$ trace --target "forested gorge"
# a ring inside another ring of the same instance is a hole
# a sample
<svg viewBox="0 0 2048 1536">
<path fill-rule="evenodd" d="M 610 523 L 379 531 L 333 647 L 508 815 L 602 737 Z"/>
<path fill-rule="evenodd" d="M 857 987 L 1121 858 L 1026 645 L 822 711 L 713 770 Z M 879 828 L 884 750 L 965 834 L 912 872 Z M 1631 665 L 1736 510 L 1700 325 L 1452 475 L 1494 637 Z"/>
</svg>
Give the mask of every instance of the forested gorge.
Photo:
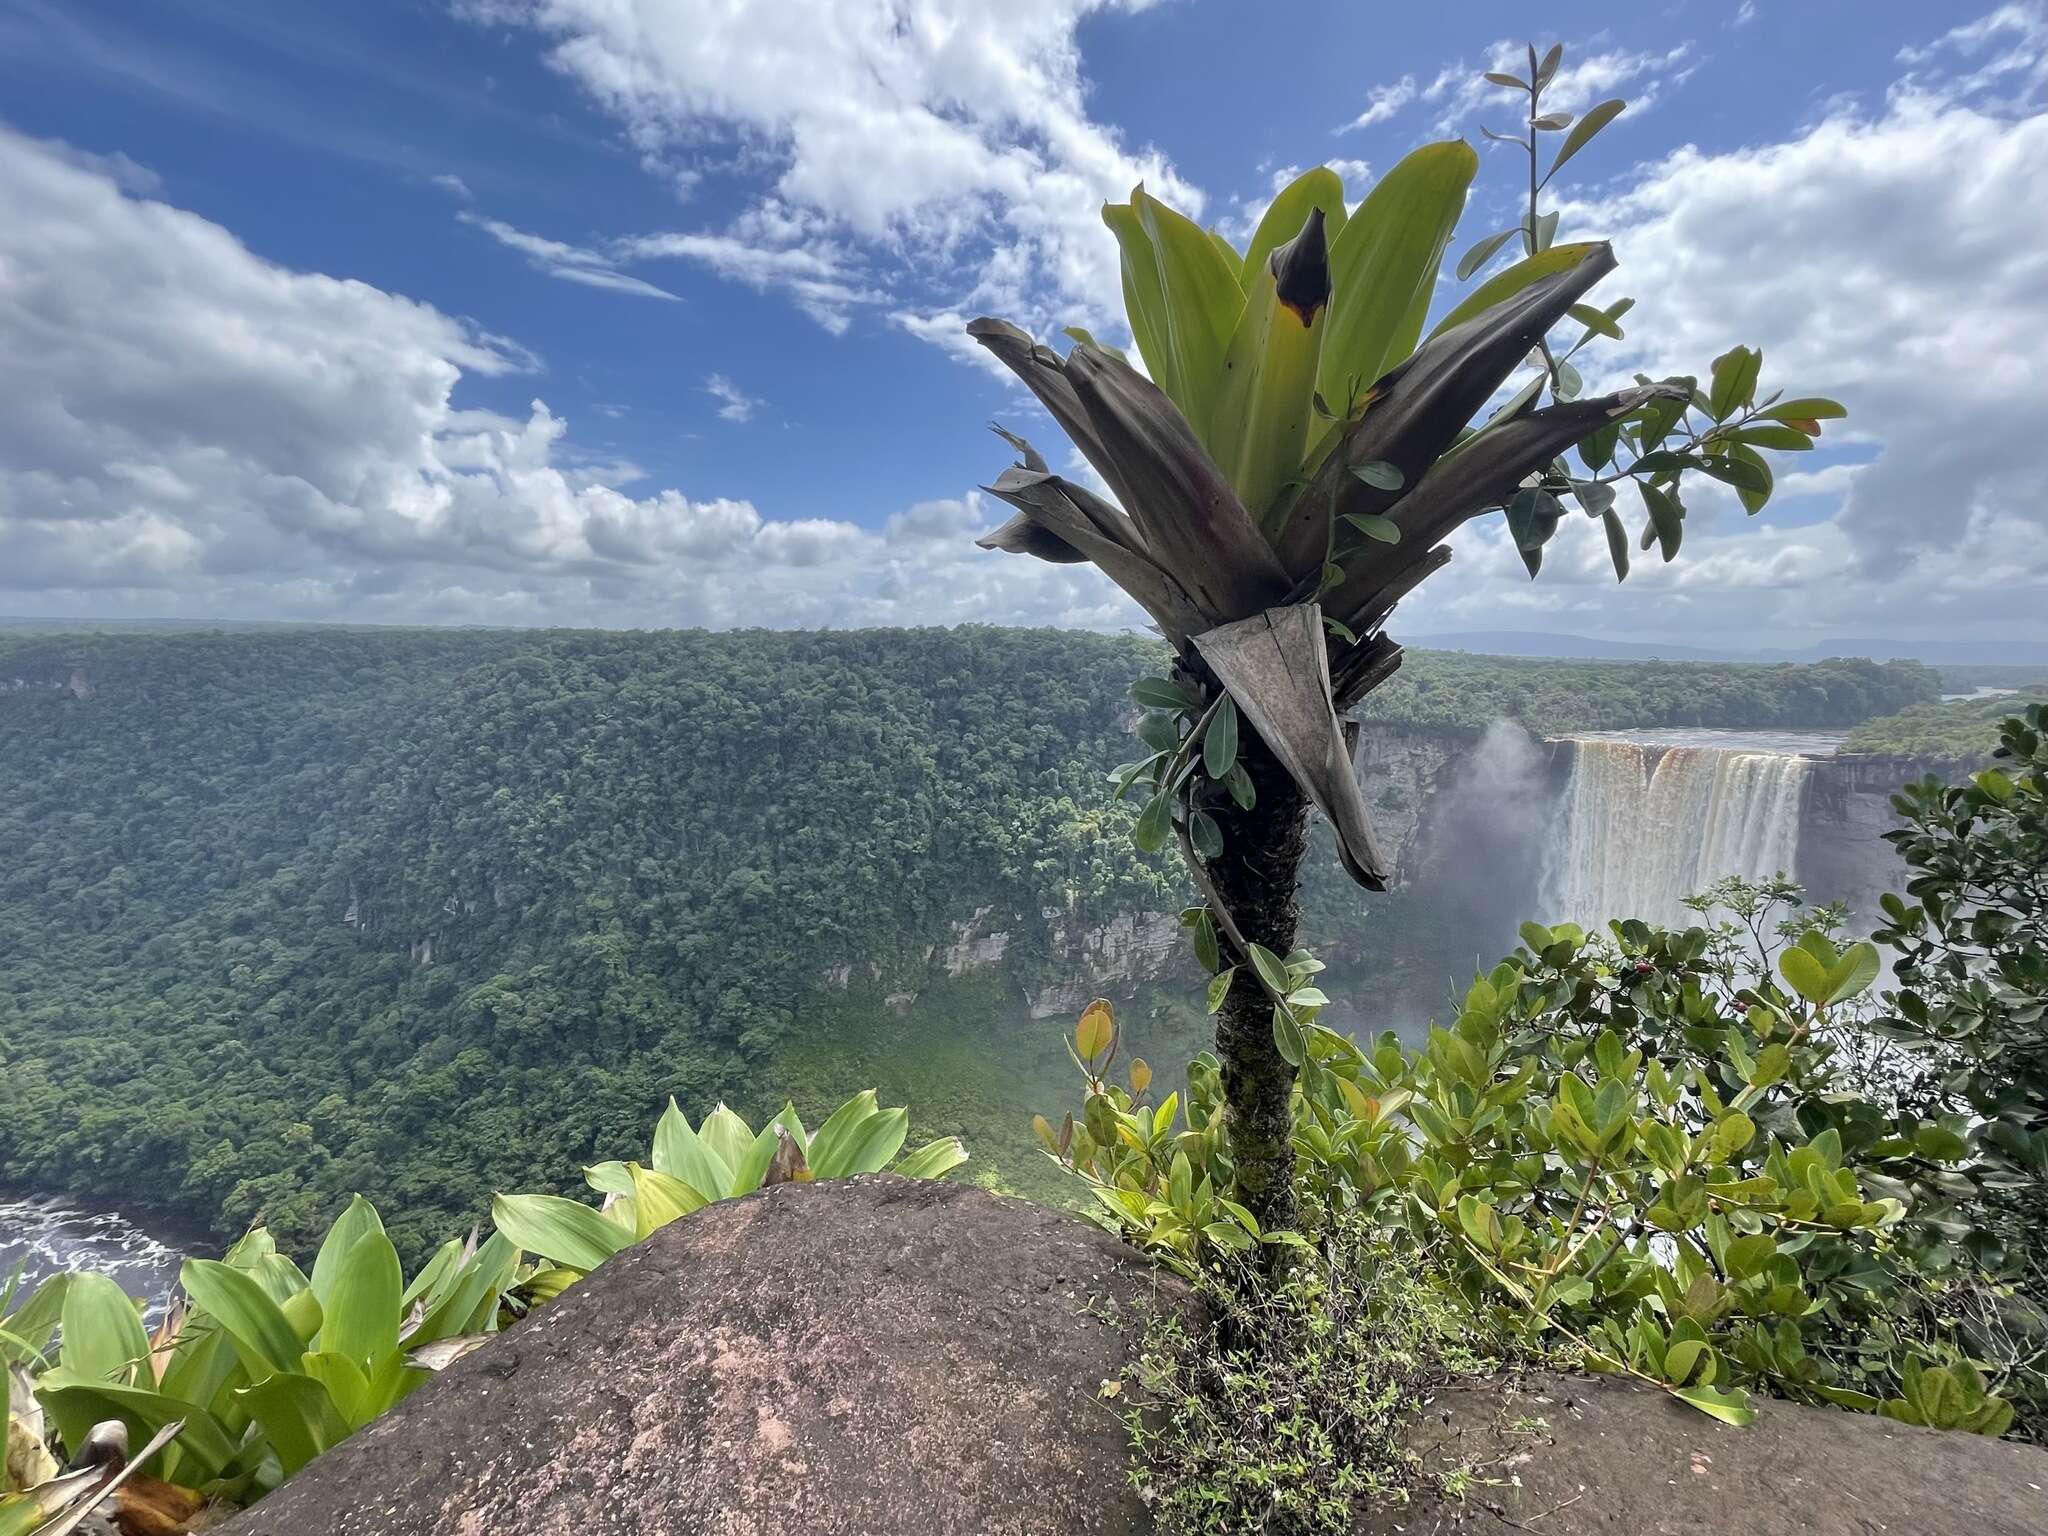
<svg viewBox="0 0 2048 1536">
<path fill-rule="evenodd" d="M 931 953 L 984 907 L 1004 914 L 1003 982 L 962 982 L 948 1007 L 914 1013 L 896 1044 L 932 1075 L 998 1071 L 949 1032 L 1024 1027 L 1015 989 L 1056 971 L 1062 935 L 1182 903 L 1175 875 L 1134 853 L 1101 775 L 1129 753 L 1127 685 L 1161 655 L 1143 638 L 971 629 L 808 634 L 294 630 L 177 634 L 29 635 L 0 642 L 0 1179 L 173 1210 L 225 1237 L 261 1214 L 288 1247 L 323 1229 L 350 1191 L 375 1199 L 408 1257 L 483 1212 L 494 1189 L 572 1187 L 580 1165 L 638 1141 L 666 1096 L 769 1112 L 855 1029 L 893 1018 L 881 998 L 932 971 Z M 1934 696 L 1931 672 L 1847 661 L 1806 668 L 1566 664 L 1421 654 L 1373 702 L 1375 715 L 1464 731 L 1505 715 L 1541 730 L 1648 724 L 1847 724 Z M 880 1085 L 913 1100 L 919 1135 L 979 1130 L 926 1082 Z"/>
<path fill-rule="evenodd" d="M 1358 712 L 1361 718 L 1479 730 L 1494 719 L 1514 720 L 1537 734 L 1652 726 L 1828 728 L 1846 726 L 1938 698 L 1941 684 L 1935 672 L 1918 664 L 1839 659 L 1812 664 L 1709 664 L 1678 662 L 1601 662 L 1429 652 L 1413 656 L 1395 677 L 1369 695 Z"/>
</svg>

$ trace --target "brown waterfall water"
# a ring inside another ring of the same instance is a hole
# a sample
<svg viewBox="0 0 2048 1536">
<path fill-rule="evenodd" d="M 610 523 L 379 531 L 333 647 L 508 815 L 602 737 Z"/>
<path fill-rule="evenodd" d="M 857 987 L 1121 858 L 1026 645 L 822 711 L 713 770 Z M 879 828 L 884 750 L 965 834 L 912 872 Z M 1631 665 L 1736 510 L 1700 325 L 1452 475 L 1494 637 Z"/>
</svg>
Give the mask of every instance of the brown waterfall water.
<svg viewBox="0 0 2048 1536">
<path fill-rule="evenodd" d="M 1590 927 L 1619 916 L 1681 926 L 1699 919 L 1682 905 L 1683 898 L 1728 875 L 1759 880 L 1796 871 L 1801 801 L 1813 755 L 1831 750 L 1835 739 L 1821 736 L 1730 742 L 1748 733 L 1699 733 L 1694 740 L 1622 739 L 1607 734 L 1571 738 L 1572 771 L 1549 861 L 1546 902 L 1549 921 L 1568 919 Z"/>
</svg>

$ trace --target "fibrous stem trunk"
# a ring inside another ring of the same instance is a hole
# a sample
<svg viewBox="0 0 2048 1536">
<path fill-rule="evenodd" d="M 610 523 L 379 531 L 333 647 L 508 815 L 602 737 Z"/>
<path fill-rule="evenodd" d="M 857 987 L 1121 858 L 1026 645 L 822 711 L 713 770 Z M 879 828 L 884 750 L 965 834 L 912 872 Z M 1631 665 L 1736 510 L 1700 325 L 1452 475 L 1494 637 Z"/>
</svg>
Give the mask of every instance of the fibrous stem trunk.
<svg viewBox="0 0 2048 1536">
<path fill-rule="evenodd" d="M 1266 1230 L 1294 1223 L 1291 1097 L 1296 1073 L 1274 1045 L 1273 1002 L 1248 964 L 1240 964 L 1216 1021 L 1216 1047 L 1221 1066 L 1229 1141 L 1240 1199 Z M 1232 803 L 1214 810 L 1223 832 L 1224 852 L 1205 868 L 1216 893 L 1245 940 L 1283 957 L 1294 948 L 1299 916 L 1297 882 L 1306 847 L 1308 805 L 1298 786 L 1255 734 L 1246 728 L 1238 755 L 1255 788 L 1255 805 L 1246 811 Z"/>
</svg>

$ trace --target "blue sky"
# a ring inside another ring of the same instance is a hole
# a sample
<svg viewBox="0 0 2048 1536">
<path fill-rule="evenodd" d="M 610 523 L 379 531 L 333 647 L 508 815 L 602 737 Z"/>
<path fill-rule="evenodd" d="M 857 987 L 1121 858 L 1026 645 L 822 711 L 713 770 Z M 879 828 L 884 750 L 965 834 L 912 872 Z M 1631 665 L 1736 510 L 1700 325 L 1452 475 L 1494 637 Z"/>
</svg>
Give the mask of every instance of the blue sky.
<svg viewBox="0 0 2048 1536">
<path fill-rule="evenodd" d="M 1114 249 L 1095 209 L 1137 178 L 1230 231 L 1253 219 L 1281 169 L 1332 160 L 1360 190 L 1407 148 L 1490 120 L 1478 73 L 1529 25 L 1529 6 L 1041 1 L 374 0 L 355 6 L 198 0 L 0 0 L 0 190 L 22 214 L 0 232 L 0 406 L 21 405 L 0 435 L 0 612 L 562 623 L 1132 622 L 1105 583 L 971 549 L 997 510 L 972 492 L 1007 460 L 983 423 L 1000 417 L 1055 449 L 1057 432 L 960 342 L 960 319 L 994 310 L 1048 336 L 1069 321 L 1116 330 Z M 1678 562 L 1613 589 L 1596 529 L 1579 529 L 1533 588 L 1493 528 L 1473 527 L 1408 628 L 1544 628 L 1652 639 L 1796 644 L 1832 633 L 2048 637 L 2039 606 L 2048 535 L 2013 437 L 2048 404 L 2048 372 L 2017 343 L 2048 323 L 2047 17 L 2040 6 L 1683 1 L 1658 7 L 1546 6 L 1566 107 L 1621 95 L 1632 107 L 1572 165 L 1564 230 L 1615 237 L 1624 266 L 1603 293 L 1642 301 L 1611 366 L 1700 369 L 1730 342 L 1761 343 L 1775 382 L 1846 399 L 1853 427 L 1756 524 L 1708 498 Z M 1458 244 L 1503 222 L 1519 164 L 1489 151 Z"/>
</svg>

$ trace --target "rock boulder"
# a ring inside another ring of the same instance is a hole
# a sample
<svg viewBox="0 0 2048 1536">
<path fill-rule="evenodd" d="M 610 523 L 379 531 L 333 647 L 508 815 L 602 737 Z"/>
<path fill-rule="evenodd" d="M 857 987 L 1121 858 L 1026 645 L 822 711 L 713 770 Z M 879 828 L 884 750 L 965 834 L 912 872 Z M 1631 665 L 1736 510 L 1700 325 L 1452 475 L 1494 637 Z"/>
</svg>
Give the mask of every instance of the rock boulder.
<svg viewBox="0 0 2048 1536">
<path fill-rule="evenodd" d="M 1650 1387 L 1617 1378 L 1543 1374 L 1513 1380 L 1475 1379 L 1438 1394 L 1409 1430 L 1408 1443 L 1430 1474 L 1459 1477 L 1463 1496 L 1377 1510 L 1361 1525 L 1359 1536 L 1508 1536 L 1521 1531 L 1566 1536 L 2042 1536 L 2048 1532 L 2048 1451 L 1961 1433 L 1943 1433 L 1841 1410 L 1757 1399 L 1754 1425 L 1726 1426 Z"/>
<path fill-rule="evenodd" d="M 1145 1508 L 1128 1487 L 1125 1432 L 1099 1389 L 1127 1363 L 1135 1317 L 1150 1306 L 1189 1307 L 1186 1288 L 1073 1216 L 964 1187 L 875 1176 L 773 1189 L 691 1215 L 612 1261 L 539 1314 L 467 1357 L 229 1525 L 231 1536 L 978 1536 L 1104 1536 L 1147 1529 Z M 1835 1410 L 1764 1402 L 1755 1426 L 1735 1430 L 1625 1380 L 1539 1375 L 1459 1383 L 1427 1404 L 1408 1437 L 1422 1467 L 1464 1485 L 1460 1498 L 1424 1497 L 1364 1514 L 1358 1536 L 1537 1533 L 1541 1536 L 2044 1536 L 2048 1531 L 2048 1453 L 2031 1447 L 1918 1429 Z"/>
<path fill-rule="evenodd" d="M 1185 1289 L 1105 1233 L 1064 1213 L 959 1185 L 879 1176 L 777 1187 L 688 1216 L 611 1261 L 534 1317 L 453 1365 L 397 1409 L 329 1453 L 231 1524 L 232 1536 L 593 1536 L 825 1536 L 829 1533 L 1120 1533 L 1142 1528 L 1142 1510 L 1125 1479 L 1125 1431 L 1098 1391 L 1125 1364 L 1126 1336 L 1109 1318 L 1142 1303 L 1185 1304 Z"/>
</svg>

